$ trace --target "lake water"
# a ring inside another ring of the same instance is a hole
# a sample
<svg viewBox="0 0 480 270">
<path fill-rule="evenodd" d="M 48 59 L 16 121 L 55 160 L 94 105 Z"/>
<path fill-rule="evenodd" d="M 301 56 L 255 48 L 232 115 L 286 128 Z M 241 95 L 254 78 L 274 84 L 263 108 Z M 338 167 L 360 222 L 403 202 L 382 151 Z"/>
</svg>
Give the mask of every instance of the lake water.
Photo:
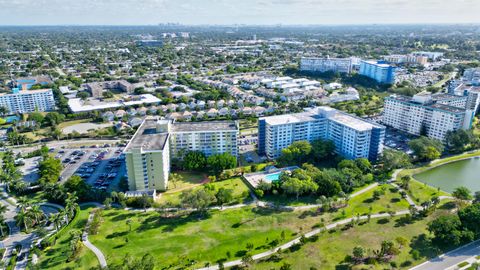
<svg viewBox="0 0 480 270">
<path fill-rule="evenodd" d="M 416 175 L 414 177 L 418 180 L 428 184 L 434 187 L 439 187 L 443 190 L 449 192 L 453 192 L 457 187 L 464 186 L 468 188 L 473 192 L 480 191 L 480 158 L 473 158 L 471 159 L 463 160 L 446 164 L 432 169 Z"/>
</svg>

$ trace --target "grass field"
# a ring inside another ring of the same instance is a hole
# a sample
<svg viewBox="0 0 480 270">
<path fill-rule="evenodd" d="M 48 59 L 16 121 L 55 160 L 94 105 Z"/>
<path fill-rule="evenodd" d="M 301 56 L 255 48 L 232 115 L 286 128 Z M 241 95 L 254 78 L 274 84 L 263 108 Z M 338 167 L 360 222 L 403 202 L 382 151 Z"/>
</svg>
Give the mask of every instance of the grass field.
<svg viewBox="0 0 480 270">
<path fill-rule="evenodd" d="M 205 174 L 196 172 L 174 172 L 176 173 L 182 177 L 182 181 L 172 182 L 170 180 L 168 190 L 164 193 L 173 193 L 200 185 L 207 177 Z"/>
<path fill-rule="evenodd" d="M 106 254 L 109 263 L 118 264 L 127 253 L 137 258 L 149 253 L 155 257 L 157 268 L 179 268 L 188 266 L 192 268 L 204 266 L 208 263 L 213 264 L 220 260 L 231 260 L 242 257 L 246 251 L 246 243 L 252 243 L 254 247 L 251 253 L 259 253 L 296 237 L 317 227 L 321 223 L 327 224 L 335 220 L 362 214 L 402 210 L 408 209 L 408 203 L 401 199 L 400 194 L 391 191 L 389 186 L 384 186 L 385 194 L 377 200 L 372 199 L 374 189 L 351 199 L 348 206 L 342 210 L 336 212 L 321 214 L 315 209 L 304 211 L 279 211 L 250 207 L 220 211 L 211 211 L 203 216 L 195 213 L 190 214 L 184 213 L 179 217 L 167 217 L 158 212 L 150 212 L 115 210 L 104 211 L 104 222 L 101 226 L 99 234 L 89 239 Z M 229 186 L 241 180 L 237 178 L 213 184 Z M 128 219 L 132 220 L 132 228 L 131 232 L 126 223 Z M 281 237 L 283 231 L 284 238 Z"/>
<path fill-rule="evenodd" d="M 423 220 L 417 221 L 412 224 L 404 225 L 398 225 L 397 221 L 399 217 L 392 219 L 373 219 L 369 222 L 364 221 L 362 226 L 361 224 L 347 230 L 338 229 L 334 231 L 326 232 L 321 233 L 317 241 L 308 243 L 304 245 L 297 250 L 287 250 L 277 255 L 279 257 L 261 260 L 253 266 L 252 269 L 277 269 L 285 263 L 290 264 L 292 269 L 313 269 L 310 267 L 315 267 L 315 269 L 389 269 L 408 269 L 414 265 L 418 264 L 430 257 L 437 255 L 429 245 L 428 233 L 426 230 L 426 224 L 434 218 L 432 216 Z M 382 241 L 385 240 L 395 241 L 396 237 L 403 237 L 409 240 L 410 243 L 400 249 L 400 254 L 396 256 L 392 260 L 397 267 L 392 267 L 387 263 L 372 265 L 359 264 L 350 268 L 349 264 L 344 262 L 346 257 L 352 254 L 352 251 L 355 246 L 361 246 L 368 250 L 368 252 L 371 256 L 372 250 L 379 249 Z M 419 251 L 421 258 L 414 259 L 411 254 L 413 248 Z M 443 211 L 438 211 L 435 215 L 443 214 Z"/>
<path fill-rule="evenodd" d="M 84 246 L 82 246 L 82 249 L 76 259 L 70 262 L 67 262 L 67 255 L 69 251 L 70 231 L 79 230 L 83 230 L 87 221 L 89 213 L 92 208 L 90 207 L 82 208 L 82 209 L 77 217 L 62 231 L 61 235 L 53 246 L 48 248 L 40 254 L 38 265 L 40 269 L 60 270 L 61 269 L 89 269 L 93 267 L 98 267 L 99 265 L 98 261 L 94 253 Z"/>
<path fill-rule="evenodd" d="M 228 189 L 233 189 L 233 194 L 234 200 L 231 204 L 242 203 L 246 200 L 250 198 L 248 192 L 248 188 L 243 181 L 239 178 L 233 178 L 228 180 L 218 181 L 210 184 L 217 190 L 222 187 Z M 173 206 L 180 206 L 180 199 L 181 191 L 192 188 L 195 189 L 204 188 L 197 184 L 198 185 L 188 186 L 182 189 L 177 188 L 175 192 L 168 191 L 162 194 L 160 198 L 156 200 L 159 203 L 169 203 Z"/>
</svg>

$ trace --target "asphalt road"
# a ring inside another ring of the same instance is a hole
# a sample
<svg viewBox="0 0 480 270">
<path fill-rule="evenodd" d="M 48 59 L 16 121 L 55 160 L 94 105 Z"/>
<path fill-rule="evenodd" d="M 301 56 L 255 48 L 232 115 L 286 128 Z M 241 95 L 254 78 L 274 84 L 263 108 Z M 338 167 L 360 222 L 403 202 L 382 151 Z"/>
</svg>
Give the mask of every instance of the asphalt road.
<svg viewBox="0 0 480 270">
<path fill-rule="evenodd" d="M 442 255 L 410 269 L 411 270 L 443 270 L 451 268 L 456 266 L 460 263 L 469 259 L 476 256 L 480 255 L 480 240 L 478 240 L 447 253 Z"/>
</svg>

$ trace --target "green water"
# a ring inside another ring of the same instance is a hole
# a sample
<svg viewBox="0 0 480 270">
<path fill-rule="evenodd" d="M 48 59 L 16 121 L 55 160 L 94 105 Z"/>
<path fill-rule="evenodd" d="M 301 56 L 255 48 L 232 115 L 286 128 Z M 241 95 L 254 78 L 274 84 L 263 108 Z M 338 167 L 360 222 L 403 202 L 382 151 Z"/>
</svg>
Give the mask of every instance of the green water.
<svg viewBox="0 0 480 270">
<path fill-rule="evenodd" d="M 473 158 L 471 159 L 463 160 L 446 164 L 413 176 L 418 180 L 428 184 L 434 187 L 439 187 L 443 190 L 449 192 L 453 192 L 457 187 L 464 186 L 468 188 L 473 192 L 480 191 L 480 158 Z"/>
</svg>

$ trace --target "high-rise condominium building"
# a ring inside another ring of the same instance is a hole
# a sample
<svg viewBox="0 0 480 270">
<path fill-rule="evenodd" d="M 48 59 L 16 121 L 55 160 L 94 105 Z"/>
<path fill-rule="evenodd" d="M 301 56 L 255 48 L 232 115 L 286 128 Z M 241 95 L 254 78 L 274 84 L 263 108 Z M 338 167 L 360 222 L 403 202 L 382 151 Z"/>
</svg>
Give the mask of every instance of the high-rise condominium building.
<svg viewBox="0 0 480 270">
<path fill-rule="evenodd" d="M 395 81 L 395 70 L 396 68 L 384 62 L 380 61 L 361 61 L 359 74 L 360 74 L 373 79 L 380 83 L 387 84 L 393 84 Z"/>
<path fill-rule="evenodd" d="M 474 112 L 478 98 L 477 96 L 458 96 L 446 94 L 441 94 L 433 95 L 427 92 L 423 92 L 412 97 L 393 95 L 385 98 L 384 113 L 382 121 L 386 125 L 405 132 L 416 135 L 423 135 L 441 140 L 444 140 L 448 131 L 471 128 Z"/>
<path fill-rule="evenodd" d="M 343 73 L 350 73 L 352 70 L 352 59 L 348 58 L 323 58 L 305 57 L 300 60 L 300 71 L 317 72 L 325 72 L 329 71 Z"/>
<path fill-rule="evenodd" d="M 50 111 L 55 109 L 55 102 L 52 90 L 51 89 L 31 90 L 20 90 L 16 87 L 11 93 L 7 94 L 0 94 L 0 107 L 4 107 L 7 108 L 9 114 L 22 113 L 27 113 L 37 111 Z"/>
<path fill-rule="evenodd" d="M 383 145 L 385 134 L 385 127 L 381 125 L 364 120 L 329 107 L 318 107 L 309 109 L 302 113 L 264 117 L 259 119 L 258 133 L 259 138 L 258 143 L 258 148 L 259 154 L 264 154 L 270 159 L 278 158 L 281 154 L 282 149 L 287 147 L 296 141 L 307 141 L 311 142 L 320 139 L 324 139 L 333 141 L 336 147 L 336 152 L 346 158 L 352 159 L 361 158 L 367 158 L 371 160 L 377 160 L 383 149 Z"/>
<path fill-rule="evenodd" d="M 224 153 L 229 153 L 236 157 L 238 154 L 238 123 L 233 121 L 194 122 L 184 123 L 176 123 L 170 120 L 160 120 L 153 118 L 146 118 L 124 150 L 126 159 L 129 187 L 130 191 L 141 190 L 166 190 L 168 186 L 168 178 L 170 171 L 170 162 L 171 158 L 181 158 L 183 153 L 190 151 L 199 151 L 203 153 L 207 156 Z"/>
</svg>

